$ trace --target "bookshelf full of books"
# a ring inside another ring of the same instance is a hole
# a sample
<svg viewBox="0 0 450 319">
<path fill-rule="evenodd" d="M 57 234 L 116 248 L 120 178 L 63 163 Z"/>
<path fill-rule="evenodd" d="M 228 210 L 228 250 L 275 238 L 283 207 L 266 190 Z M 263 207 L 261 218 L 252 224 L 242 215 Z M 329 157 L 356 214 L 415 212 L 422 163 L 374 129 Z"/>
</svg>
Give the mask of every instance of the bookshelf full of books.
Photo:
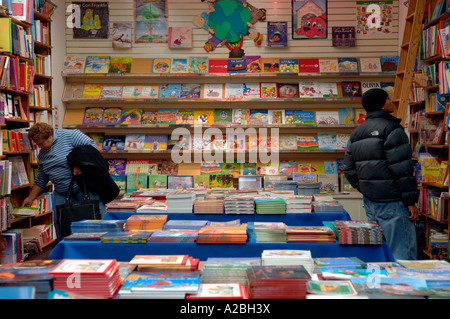
<svg viewBox="0 0 450 319">
<path fill-rule="evenodd" d="M 27 137 L 27 130 L 32 122 L 34 112 L 36 91 L 42 81 L 40 80 L 42 63 L 39 62 L 39 56 L 43 55 L 36 36 L 36 20 L 46 20 L 48 30 L 50 21 L 45 16 L 50 4 L 44 1 L 29 1 L 22 1 L 20 5 L 14 5 L 15 1 L 4 2 L 0 9 L 0 69 L 0 102 L 2 142 L 0 162 L 0 203 L 1 221 L 0 235 L 4 244 L 1 256 L 1 263 L 15 262 L 20 261 L 42 251 L 47 246 L 53 242 L 55 237 L 52 214 L 52 193 L 43 193 L 35 201 L 31 207 L 21 207 L 23 199 L 27 196 L 30 188 L 33 183 L 35 168 L 32 163 L 36 149 Z M 47 82 L 45 90 L 50 91 L 51 82 Z M 45 35 L 49 39 L 49 32 Z"/>
<path fill-rule="evenodd" d="M 439 2 L 434 1 L 429 3 L 428 11 L 425 15 L 420 46 L 416 73 L 414 78 L 410 101 L 410 114 L 409 129 L 413 151 L 413 156 L 416 161 L 416 174 L 420 189 L 419 206 L 421 217 L 418 226 L 424 229 L 424 240 L 419 241 L 423 255 L 436 259 L 448 259 L 449 239 L 449 171 L 448 167 L 449 159 L 449 94 L 447 68 L 450 51 L 448 44 L 449 24 L 447 20 L 450 13 L 450 9 L 446 3 L 440 6 Z"/>
<path fill-rule="evenodd" d="M 324 182 L 332 192 L 353 191 L 337 169 L 343 157 L 348 138 L 353 129 L 366 118 L 361 103 L 361 94 L 369 88 L 382 87 L 392 93 L 397 59 L 391 56 L 367 58 L 300 58 L 280 59 L 249 56 L 239 59 L 218 59 L 203 57 L 171 58 L 167 59 L 108 56 L 67 56 L 62 70 L 65 86 L 63 100 L 65 107 L 64 128 L 77 128 L 91 136 L 97 143 L 98 148 L 110 162 L 111 173 L 120 184 L 123 192 L 136 191 L 135 184 L 143 188 L 168 185 L 166 176 L 173 175 L 202 177 L 205 187 L 229 187 L 234 179 L 233 187 L 239 188 L 239 176 L 274 175 L 290 179 L 297 176 L 301 181 L 316 182 L 325 176 L 334 182 Z M 261 152 L 270 157 L 280 159 L 277 163 L 261 161 Z M 131 164 L 139 162 L 146 165 L 140 167 L 139 179 Z M 221 175 L 220 180 L 201 175 Z M 174 160 L 174 153 L 182 158 L 177 164 Z M 222 175 L 232 176 L 225 180 Z"/>
</svg>

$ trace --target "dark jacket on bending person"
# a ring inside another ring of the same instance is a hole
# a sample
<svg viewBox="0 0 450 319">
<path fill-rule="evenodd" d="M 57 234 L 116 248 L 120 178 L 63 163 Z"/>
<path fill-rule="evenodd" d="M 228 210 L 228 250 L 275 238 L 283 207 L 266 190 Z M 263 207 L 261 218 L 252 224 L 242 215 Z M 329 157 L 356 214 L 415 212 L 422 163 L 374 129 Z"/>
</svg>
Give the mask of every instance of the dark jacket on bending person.
<svg viewBox="0 0 450 319">
<path fill-rule="evenodd" d="M 68 154 L 67 158 L 69 166 L 72 172 L 76 164 L 82 170 L 83 174 L 75 176 L 75 180 L 79 187 L 83 190 L 82 178 L 84 178 L 86 183 L 86 187 L 88 191 L 98 194 L 103 203 L 106 204 L 110 202 L 118 196 L 120 189 L 109 174 L 109 166 L 107 161 L 97 149 L 89 145 L 82 146 L 76 147 Z"/>
<path fill-rule="evenodd" d="M 357 189 L 368 199 L 375 202 L 386 202 L 401 201 L 407 206 L 415 205 L 418 198 L 417 181 L 413 174 L 412 152 L 408 137 L 400 124 L 401 120 L 383 111 L 367 112 L 366 120 L 351 133 L 344 160 L 344 174 L 352 186 Z"/>
</svg>

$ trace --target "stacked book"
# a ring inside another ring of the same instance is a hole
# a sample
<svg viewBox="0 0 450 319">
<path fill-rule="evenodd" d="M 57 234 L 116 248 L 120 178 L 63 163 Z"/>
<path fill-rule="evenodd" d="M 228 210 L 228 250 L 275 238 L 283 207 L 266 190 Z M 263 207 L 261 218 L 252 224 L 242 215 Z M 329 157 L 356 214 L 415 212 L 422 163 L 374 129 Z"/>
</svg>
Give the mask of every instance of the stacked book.
<svg viewBox="0 0 450 319">
<path fill-rule="evenodd" d="M 53 289 L 52 286 L 53 276 L 48 274 L 48 273 L 55 265 L 59 263 L 59 260 L 28 260 L 23 262 L 10 264 L 0 265 L 0 287 L 33 287 L 34 295 L 34 299 L 46 299 L 49 292 Z"/>
<path fill-rule="evenodd" d="M 317 242 L 326 243 L 335 243 L 335 235 L 333 231 L 329 227 L 325 226 L 286 226 L 287 242 L 311 242 L 313 243 Z"/>
<path fill-rule="evenodd" d="M 254 214 L 255 210 L 254 197 L 247 195 L 230 195 L 225 198 L 224 202 L 225 214 Z"/>
<path fill-rule="evenodd" d="M 197 214 L 223 214 L 224 212 L 224 201 L 222 200 L 195 200 L 194 203 L 194 213 Z"/>
<path fill-rule="evenodd" d="M 120 278 L 119 263 L 113 259 L 64 259 L 48 272 L 54 276 L 53 284 L 53 288 L 91 297 L 94 298 L 115 298 L 122 283 Z M 72 276 L 77 273 L 77 285 L 69 284 L 73 282 Z"/>
<path fill-rule="evenodd" d="M 303 266 L 311 275 L 314 270 L 314 262 L 312 258 L 310 250 L 263 250 L 261 257 L 261 264 L 264 266 Z"/>
<path fill-rule="evenodd" d="M 289 213 L 311 213 L 312 211 L 312 206 L 313 196 L 311 195 L 295 195 L 293 196 L 288 196 L 285 198 L 286 206 L 286 212 Z"/>
<path fill-rule="evenodd" d="M 366 263 L 356 257 L 322 257 L 318 258 L 314 258 L 314 261 L 316 269 L 319 270 L 323 267 L 334 268 L 346 268 L 348 267 L 357 268 L 361 269 L 366 267 Z"/>
<path fill-rule="evenodd" d="M 151 215 L 133 215 L 128 218 L 125 225 L 124 230 L 127 231 L 147 231 L 162 230 L 164 225 L 167 220 L 167 215 Z"/>
<path fill-rule="evenodd" d="M 114 232 L 108 233 L 102 236 L 101 238 L 101 242 L 104 243 L 114 243 L 112 244 L 121 243 L 131 243 L 136 244 L 143 243 L 147 243 L 148 239 L 152 233 L 153 232 L 145 231 L 126 231 L 122 232 Z"/>
<path fill-rule="evenodd" d="M 338 299 L 352 298 L 358 295 L 356 290 L 351 281 L 347 280 L 312 280 L 307 282 L 307 293 L 308 291 L 307 299 L 317 299 L 340 298 Z M 367 297 L 363 299 L 367 299 Z"/>
<path fill-rule="evenodd" d="M 286 225 L 281 222 L 249 222 L 247 232 L 248 230 L 249 241 L 250 243 L 269 242 L 286 242 Z"/>
<path fill-rule="evenodd" d="M 324 202 L 313 202 L 313 208 L 315 213 L 342 213 L 345 211 L 343 205 L 341 204 L 337 201 L 326 201 Z"/>
<path fill-rule="evenodd" d="M 95 232 L 91 233 L 76 233 L 69 235 L 65 237 L 64 238 L 65 241 L 100 241 L 102 236 L 108 233 L 106 232 L 93 233 Z"/>
<path fill-rule="evenodd" d="M 166 195 L 167 201 L 167 213 L 193 213 L 193 206 L 195 199 L 195 192 L 181 191 L 174 193 L 170 193 Z"/>
<path fill-rule="evenodd" d="M 200 274 L 197 272 L 178 272 L 160 272 L 156 273 L 148 272 L 149 273 L 134 272 L 128 275 L 118 293 L 118 297 L 121 299 L 185 299 L 187 294 L 197 294 L 199 289 L 200 281 Z"/>
<path fill-rule="evenodd" d="M 196 294 L 190 294 L 186 295 L 186 299 L 248 299 L 247 288 L 241 283 L 200 283 L 199 288 Z"/>
<path fill-rule="evenodd" d="M 382 230 L 380 226 L 375 222 L 367 221 L 351 221 L 341 220 L 333 222 L 333 224 L 336 229 L 338 233 L 339 244 L 350 244 L 373 245 L 382 245 Z"/>
<path fill-rule="evenodd" d="M 136 212 L 139 213 L 160 213 L 164 214 L 167 213 L 167 205 L 165 202 L 161 202 L 157 201 L 157 202 L 148 205 L 146 204 L 143 205 L 138 208 L 137 208 Z"/>
<path fill-rule="evenodd" d="M 157 230 L 153 232 L 147 242 L 168 242 L 172 243 L 177 242 L 177 243 L 184 242 L 195 242 L 198 236 L 198 231 L 194 230 L 189 230 Z"/>
<path fill-rule="evenodd" d="M 88 233 L 93 232 L 91 233 L 108 232 L 118 232 L 123 231 L 125 222 L 127 221 L 123 220 L 81 220 L 83 221 L 71 222 L 71 233 Z"/>
<path fill-rule="evenodd" d="M 256 214 L 286 214 L 286 203 L 284 199 L 282 198 L 277 198 L 271 197 L 267 198 L 263 198 L 259 197 L 261 198 L 255 198 L 255 210 Z"/>
<path fill-rule="evenodd" d="M 311 280 L 311 277 L 307 270 L 302 266 L 251 266 L 247 271 L 247 276 L 249 284 L 248 294 L 251 299 L 306 299 L 306 285 L 309 280 Z"/>
<path fill-rule="evenodd" d="M 198 231 L 199 230 L 207 224 L 209 222 L 206 220 L 169 220 L 164 224 L 163 229 L 164 230 L 194 230 Z"/>
<path fill-rule="evenodd" d="M 246 244 L 248 236 L 247 233 L 247 227 L 246 223 L 241 225 L 229 226 L 206 226 L 200 229 L 198 234 L 197 243 L 200 244 L 213 244 L 217 243 L 228 244 Z"/>
<path fill-rule="evenodd" d="M 131 260 L 129 264 L 137 267 L 137 271 L 195 271 L 198 269 L 199 259 L 196 259 L 188 255 L 136 255 Z"/>
<path fill-rule="evenodd" d="M 261 264 L 261 259 L 258 257 L 254 257 L 248 258 L 242 257 L 238 258 L 234 257 L 226 258 L 215 258 L 209 257 L 206 261 L 202 268 L 201 273 L 202 283 L 225 283 L 238 282 L 247 285 L 247 270 L 251 265 L 260 266 Z"/>
<path fill-rule="evenodd" d="M 136 212 L 136 211 L 141 205 L 139 202 L 126 200 L 115 200 L 105 205 L 106 207 L 106 212 Z"/>
</svg>

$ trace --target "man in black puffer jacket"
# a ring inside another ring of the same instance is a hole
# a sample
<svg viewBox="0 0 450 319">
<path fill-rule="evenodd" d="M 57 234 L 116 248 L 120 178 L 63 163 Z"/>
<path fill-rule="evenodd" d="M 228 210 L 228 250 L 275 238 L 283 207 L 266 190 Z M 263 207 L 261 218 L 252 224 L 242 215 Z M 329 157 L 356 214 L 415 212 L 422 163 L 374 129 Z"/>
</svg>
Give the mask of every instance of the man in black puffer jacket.
<svg viewBox="0 0 450 319">
<path fill-rule="evenodd" d="M 418 211 L 416 204 L 418 197 L 417 181 L 413 174 L 412 152 L 408 137 L 400 124 L 401 120 L 391 115 L 395 108 L 386 91 L 379 89 L 371 89 L 363 94 L 362 104 L 367 113 L 366 119 L 350 136 L 344 160 L 344 173 L 351 185 L 363 194 L 364 205 L 368 220 L 377 222 L 383 230 L 383 233 L 395 259 L 413 260 L 417 258 L 417 244 L 414 221 L 418 218 Z"/>
</svg>

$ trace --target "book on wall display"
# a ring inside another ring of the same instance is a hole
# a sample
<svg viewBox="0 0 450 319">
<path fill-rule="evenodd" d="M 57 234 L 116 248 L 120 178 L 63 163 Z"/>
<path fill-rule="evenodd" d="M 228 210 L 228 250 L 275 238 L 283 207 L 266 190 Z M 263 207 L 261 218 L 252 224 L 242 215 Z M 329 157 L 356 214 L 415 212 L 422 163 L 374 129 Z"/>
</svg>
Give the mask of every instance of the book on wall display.
<svg viewBox="0 0 450 319">
<path fill-rule="evenodd" d="M 334 82 L 319 82 L 319 97 L 324 98 L 334 98 L 339 97 L 339 92 L 338 83 Z"/>
<path fill-rule="evenodd" d="M 318 139 L 317 136 L 297 136 L 297 143 L 296 143 L 298 151 L 299 150 L 315 150 L 319 149 Z"/>
<path fill-rule="evenodd" d="M 202 98 L 215 99 L 222 99 L 224 91 L 222 83 L 218 84 L 211 84 L 205 83 L 202 88 L 203 93 L 202 94 Z"/>
<path fill-rule="evenodd" d="M 319 58 L 319 67 L 320 73 L 338 73 L 339 71 L 338 59 L 336 58 Z"/>
<path fill-rule="evenodd" d="M 181 94 L 181 84 L 161 84 L 159 90 L 159 97 L 162 98 L 180 98 Z"/>
<path fill-rule="evenodd" d="M 141 124 L 142 116 L 142 109 L 134 108 L 130 109 L 123 109 L 122 113 L 121 124 L 128 125 L 139 125 Z"/>
<path fill-rule="evenodd" d="M 243 125 L 248 123 L 249 119 L 249 109 L 233 109 L 233 123 L 236 124 L 241 124 Z"/>
<path fill-rule="evenodd" d="M 284 58 L 280 58 L 279 62 L 280 66 L 280 72 L 283 73 L 298 73 L 299 71 L 299 60 L 297 59 L 292 58 L 290 59 Z"/>
<path fill-rule="evenodd" d="M 154 58 L 153 60 L 152 69 L 152 73 L 160 73 L 158 74 L 165 73 L 170 73 L 171 65 L 171 59 L 169 58 Z"/>
<path fill-rule="evenodd" d="M 125 135 L 106 135 L 105 134 L 104 139 L 102 146 L 102 150 L 107 151 L 122 151 L 124 150 L 125 142 Z"/>
<path fill-rule="evenodd" d="M 172 49 L 185 48 L 192 48 L 193 43 L 192 36 L 192 28 L 190 27 L 175 27 L 169 26 L 168 31 L 168 47 Z"/>
<path fill-rule="evenodd" d="M 176 118 L 176 124 L 194 124 L 193 120 L 194 118 L 194 110 L 190 110 L 180 109 L 177 111 Z"/>
<path fill-rule="evenodd" d="M 354 47 L 355 45 L 355 27 L 351 26 L 348 26 L 344 27 L 332 27 L 332 46 L 335 47 Z"/>
<path fill-rule="evenodd" d="M 209 69 L 209 61 L 208 57 L 200 57 L 190 56 L 189 59 L 189 73 L 208 73 Z"/>
<path fill-rule="evenodd" d="M 99 73 L 103 74 L 109 72 L 110 62 L 110 56 L 87 56 L 86 60 L 85 71 L 84 73 L 90 74 L 91 73 Z"/>
<path fill-rule="evenodd" d="M 340 123 L 339 118 L 339 112 L 337 111 L 316 111 L 315 115 L 316 119 L 316 124 L 319 125 L 337 125 Z"/>
<path fill-rule="evenodd" d="M 398 67 L 399 60 L 399 56 L 397 55 L 393 55 L 389 56 L 382 55 L 380 58 L 381 67 L 383 72 L 396 72 Z"/>
<path fill-rule="evenodd" d="M 379 57 L 360 57 L 359 60 L 360 72 L 363 73 L 381 73 L 382 71 L 380 59 Z"/>
<path fill-rule="evenodd" d="M 63 66 L 62 71 L 63 74 L 77 74 L 84 73 L 85 67 L 86 57 L 82 56 L 66 56 Z"/>
<path fill-rule="evenodd" d="M 127 192 L 134 192 L 139 190 L 143 188 L 147 188 L 148 186 L 148 173 L 136 172 L 129 172 L 131 173 L 127 173 L 126 178 L 127 184 L 126 186 Z"/>
<path fill-rule="evenodd" d="M 115 49 L 127 49 L 132 47 L 132 28 L 133 28 L 131 23 L 122 23 L 114 22 L 112 25 L 111 33 L 112 37 L 112 47 Z"/>
<path fill-rule="evenodd" d="M 288 34 L 287 29 L 287 22 L 283 21 L 277 22 L 272 21 L 268 21 L 267 24 L 267 46 L 270 47 L 286 47 L 287 45 L 287 38 Z"/>
<path fill-rule="evenodd" d="M 229 60 L 228 58 L 227 68 L 227 72 L 230 73 L 246 73 L 246 59 L 244 58 L 230 58 Z"/>
<path fill-rule="evenodd" d="M 264 73 L 277 73 L 280 71 L 279 58 L 263 58 L 265 57 L 261 58 L 261 61 Z"/>
<path fill-rule="evenodd" d="M 102 124 L 103 120 L 104 109 L 99 107 L 86 107 L 83 120 L 83 124 L 88 125 Z"/>
<path fill-rule="evenodd" d="M 100 84 L 85 84 L 83 89 L 82 98 L 85 99 L 99 99 L 101 95 L 101 91 L 102 85 Z"/>
<path fill-rule="evenodd" d="M 360 97 L 362 96 L 361 83 L 358 81 L 342 81 L 341 84 L 342 93 L 343 97 Z"/>
<path fill-rule="evenodd" d="M 102 124 L 109 125 L 119 125 L 121 124 L 122 114 L 122 108 L 118 107 L 108 107 L 104 109 L 103 117 L 103 121 Z"/>
<path fill-rule="evenodd" d="M 204 124 L 210 125 L 214 124 L 214 109 L 195 109 L 194 112 L 194 124 L 199 124 L 206 125 Z"/>
<path fill-rule="evenodd" d="M 100 97 L 102 99 L 121 99 L 122 95 L 122 86 L 120 85 L 110 85 L 104 84 L 106 85 L 102 85 Z"/>
<path fill-rule="evenodd" d="M 285 114 L 286 124 L 305 125 L 311 126 L 315 125 L 315 116 L 314 111 L 291 110 L 290 110 L 285 110 Z"/>
<path fill-rule="evenodd" d="M 317 137 L 319 148 L 320 150 L 329 151 L 333 151 L 337 149 L 337 137 L 336 133 L 328 132 L 319 132 L 317 133 Z"/>
<path fill-rule="evenodd" d="M 130 73 L 133 58 L 132 57 L 122 56 L 111 56 L 110 61 L 109 72 L 107 73 Z"/>
<path fill-rule="evenodd" d="M 247 56 L 245 57 L 246 63 L 246 72 L 249 73 L 258 73 L 262 72 L 261 56 Z"/>
<path fill-rule="evenodd" d="M 232 123 L 232 109 L 215 109 L 214 112 L 214 123 L 217 124 L 228 124 Z"/>
<path fill-rule="evenodd" d="M 279 144 L 280 150 L 297 150 L 297 134 L 281 134 L 279 137 Z"/>
<path fill-rule="evenodd" d="M 84 87 L 84 83 L 74 82 L 67 82 L 65 86 L 64 93 L 64 97 L 65 99 L 69 98 L 78 99 L 82 98 L 83 94 Z"/>
<path fill-rule="evenodd" d="M 199 84 L 181 84 L 181 87 L 180 98 L 187 98 L 196 99 L 200 98 L 201 90 L 201 85 Z"/>
<path fill-rule="evenodd" d="M 144 145 L 144 149 L 149 150 L 157 151 L 160 150 L 167 150 L 168 136 L 168 135 L 145 134 Z"/>
<path fill-rule="evenodd" d="M 323 95 L 319 94 L 320 90 L 320 83 L 316 81 L 309 81 L 305 80 L 299 82 L 299 97 L 302 98 L 319 98 Z"/>
<path fill-rule="evenodd" d="M 157 116 L 157 118 L 158 124 L 171 125 L 176 124 L 177 120 L 177 109 L 158 109 Z"/>
<path fill-rule="evenodd" d="M 113 159 L 108 159 L 109 170 L 109 174 L 112 175 L 116 175 L 121 176 L 126 174 L 126 159 L 124 158 L 117 158 Z"/>
<path fill-rule="evenodd" d="M 320 73 L 319 60 L 318 58 L 300 58 L 299 61 L 299 73 Z"/>
<path fill-rule="evenodd" d="M 193 176 L 182 176 L 176 175 L 178 176 L 170 175 L 172 176 L 167 176 L 167 188 L 170 189 L 176 189 L 193 188 Z"/>
<path fill-rule="evenodd" d="M 260 92 L 261 98 L 277 98 L 278 96 L 278 94 L 277 83 L 267 82 L 263 82 L 261 83 L 260 84 Z"/>
<path fill-rule="evenodd" d="M 183 58 L 179 57 L 181 58 L 172 58 L 170 72 L 173 73 L 188 73 L 188 58 Z"/>
<path fill-rule="evenodd" d="M 355 109 L 355 118 L 354 120 L 355 124 L 361 124 L 365 121 L 366 117 L 366 111 L 363 109 Z"/>
<path fill-rule="evenodd" d="M 339 192 L 339 178 L 338 174 L 330 174 L 324 173 L 326 174 L 317 174 L 317 182 L 321 182 L 321 193 L 335 193 Z"/>
<path fill-rule="evenodd" d="M 243 86 L 243 98 L 247 99 L 256 98 L 260 98 L 260 83 L 246 82 L 242 84 Z"/>
<path fill-rule="evenodd" d="M 368 90 L 377 88 L 381 88 L 381 82 L 371 81 L 362 81 L 361 84 L 361 93 L 363 94 L 368 91 Z"/>
<path fill-rule="evenodd" d="M 350 124 L 354 124 L 354 117 L 355 119 L 354 109 L 349 107 L 348 108 L 344 107 L 340 107 L 338 113 L 339 111 L 339 124 L 343 124 L 346 125 Z"/>
<path fill-rule="evenodd" d="M 231 175 L 216 175 L 212 174 L 214 175 L 209 175 L 210 179 L 210 182 L 209 187 L 212 188 L 228 188 L 233 187 L 233 176 Z"/>
<path fill-rule="evenodd" d="M 284 83 L 278 83 L 278 88 L 277 86 L 278 92 L 278 97 L 283 98 L 298 98 L 299 96 L 299 88 L 298 84 L 294 83 L 282 84 Z"/>
<path fill-rule="evenodd" d="M 144 150 L 145 148 L 145 134 L 126 134 L 125 141 L 125 145 L 124 149 L 127 151 L 133 151 Z"/>
<path fill-rule="evenodd" d="M 394 88 L 394 84 L 396 83 L 381 83 L 381 88 L 386 91 L 391 99 L 393 98 Z"/>
<path fill-rule="evenodd" d="M 148 179 L 148 184 L 149 188 L 161 188 L 166 189 L 167 187 L 167 180 L 168 176 L 164 174 L 149 174 Z"/>
<path fill-rule="evenodd" d="M 285 110 L 268 110 L 268 124 L 281 125 L 282 125 L 286 123 L 285 118 Z"/>
<path fill-rule="evenodd" d="M 209 73 L 213 73 L 226 74 L 227 72 L 228 63 L 228 59 L 225 59 L 213 58 L 208 60 L 208 69 Z"/>
<path fill-rule="evenodd" d="M 357 58 L 338 58 L 338 63 L 339 72 L 342 73 L 358 73 L 359 71 L 358 61 Z"/>
<path fill-rule="evenodd" d="M 268 110 L 266 109 L 251 109 L 250 111 L 250 115 L 248 124 L 255 125 L 263 125 L 268 124 Z"/>
<path fill-rule="evenodd" d="M 243 98 L 243 83 L 225 83 L 225 87 L 224 96 L 225 99 L 239 99 Z"/>
</svg>

